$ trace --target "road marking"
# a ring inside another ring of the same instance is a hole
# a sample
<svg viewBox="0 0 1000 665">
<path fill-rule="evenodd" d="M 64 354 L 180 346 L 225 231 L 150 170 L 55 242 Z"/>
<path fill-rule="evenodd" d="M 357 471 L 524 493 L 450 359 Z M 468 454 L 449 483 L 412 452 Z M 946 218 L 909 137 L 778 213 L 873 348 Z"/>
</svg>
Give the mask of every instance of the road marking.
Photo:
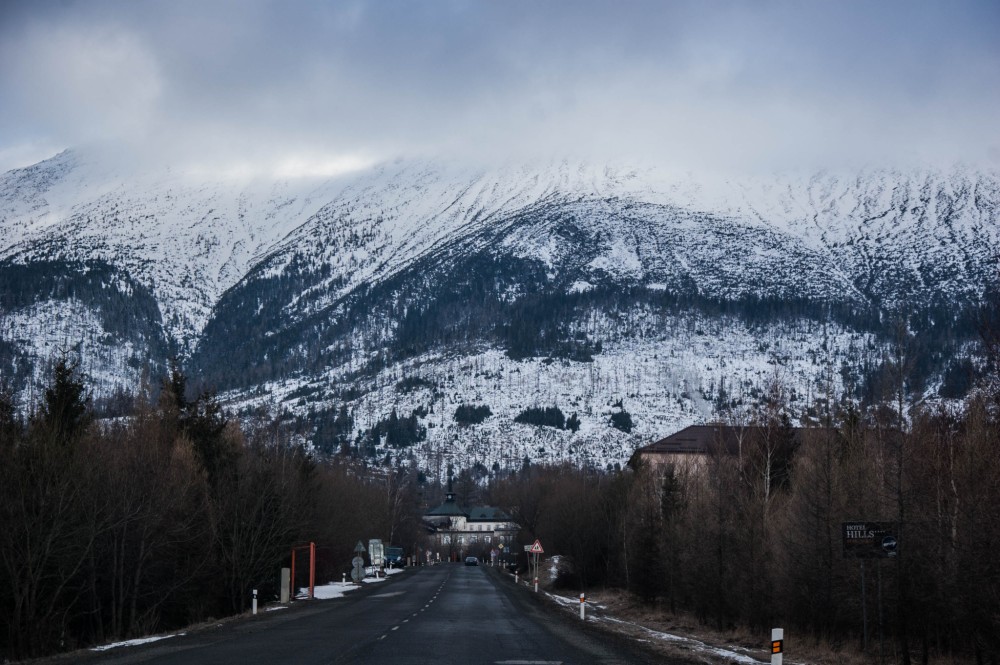
<svg viewBox="0 0 1000 665">
<path fill-rule="evenodd" d="M 495 665 L 562 665 L 562 661 L 545 661 L 523 660 L 507 660 L 505 661 L 495 661 Z"/>
<path fill-rule="evenodd" d="M 378 599 L 381 598 L 387 598 L 401 595 L 405 592 L 401 591 L 394 592 L 390 592 L 372 596 L 372 598 Z"/>
<path fill-rule="evenodd" d="M 395 631 L 399 629 L 399 627 L 398 625 L 391 628 L 392 631 Z"/>
<path fill-rule="evenodd" d="M 409 619 L 405 619 L 401 622 L 404 623 L 408 623 L 409 621 Z"/>
</svg>

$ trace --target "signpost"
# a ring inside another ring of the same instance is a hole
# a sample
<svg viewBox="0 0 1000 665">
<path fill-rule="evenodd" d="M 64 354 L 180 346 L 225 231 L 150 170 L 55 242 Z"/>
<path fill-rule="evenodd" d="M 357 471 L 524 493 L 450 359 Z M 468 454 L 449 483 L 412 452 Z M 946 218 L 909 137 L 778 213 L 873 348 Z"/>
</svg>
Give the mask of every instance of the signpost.
<svg viewBox="0 0 1000 665">
<path fill-rule="evenodd" d="M 364 578 L 364 559 L 361 555 L 365 553 L 366 549 L 360 539 L 354 549 L 355 556 L 352 560 L 352 572 L 351 570 L 352 581 L 357 584 L 361 584 Z"/>
<path fill-rule="evenodd" d="M 379 571 L 384 565 L 385 560 L 384 555 L 384 545 L 380 539 L 370 539 L 368 551 L 370 560 L 376 576 L 377 578 L 379 575 Z"/>
<path fill-rule="evenodd" d="M 544 550 L 540 542 L 537 538 L 527 551 L 534 555 L 534 572 L 533 576 L 534 584 L 534 590 L 537 594 L 539 585 L 538 570 L 538 556 L 544 552 Z"/>
<path fill-rule="evenodd" d="M 299 550 L 309 550 L 309 590 L 308 599 L 314 599 L 316 546 L 314 542 L 311 542 L 306 545 L 297 546 L 292 548 L 291 555 L 290 581 L 292 586 L 291 593 L 292 598 L 296 598 L 296 588 L 295 590 L 296 579 L 295 575 L 296 571 L 296 552 Z"/>
<path fill-rule="evenodd" d="M 897 541 L 898 525 L 894 522 L 875 522 L 857 521 L 842 523 L 843 551 L 845 558 L 888 558 L 897 556 Z"/>
<path fill-rule="evenodd" d="M 876 522 L 860 520 L 842 523 L 843 558 L 861 558 L 861 589 L 863 622 L 862 649 L 867 652 L 868 645 L 868 625 L 865 574 L 865 559 L 878 559 L 878 601 L 880 652 L 882 652 L 882 612 L 881 559 L 898 557 L 898 544 L 899 525 L 895 522 Z"/>
<path fill-rule="evenodd" d="M 364 558 L 357 556 L 352 559 L 352 572 L 351 570 L 352 581 L 356 584 L 361 584 L 365 576 L 364 567 Z"/>
</svg>

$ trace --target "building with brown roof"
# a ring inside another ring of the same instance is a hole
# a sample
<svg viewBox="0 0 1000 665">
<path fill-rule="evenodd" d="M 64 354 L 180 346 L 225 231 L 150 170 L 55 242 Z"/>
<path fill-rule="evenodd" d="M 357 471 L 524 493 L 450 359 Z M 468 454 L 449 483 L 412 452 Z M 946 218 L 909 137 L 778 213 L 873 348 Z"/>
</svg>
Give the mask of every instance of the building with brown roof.
<svg viewBox="0 0 1000 665">
<path fill-rule="evenodd" d="M 634 469 L 644 464 L 652 467 L 669 464 L 691 468 L 701 466 L 712 454 L 723 453 L 735 456 L 740 456 L 745 447 L 775 434 L 775 429 L 761 426 L 734 426 L 718 424 L 690 426 L 655 442 L 636 449 L 627 464 Z M 804 428 L 788 427 L 789 443 L 794 447 L 800 443 Z"/>
</svg>

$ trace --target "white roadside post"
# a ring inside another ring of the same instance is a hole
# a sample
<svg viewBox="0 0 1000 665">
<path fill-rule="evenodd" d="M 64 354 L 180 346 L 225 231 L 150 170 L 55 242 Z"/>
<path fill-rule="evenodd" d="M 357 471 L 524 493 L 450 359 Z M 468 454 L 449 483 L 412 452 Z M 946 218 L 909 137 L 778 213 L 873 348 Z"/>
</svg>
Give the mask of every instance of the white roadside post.
<svg viewBox="0 0 1000 665">
<path fill-rule="evenodd" d="M 253 615 L 256 615 L 258 606 L 257 603 L 257 589 L 253 589 L 252 610 Z"/>
<path fill-rule="evenodd" d="M 771 637 L 771 665 L 782 665 L 783 661 L 783 628 L 772 628 Z"/>
<path fill-rule="evenodd" d="M 585 604 L 586 602 L 584 593 L 580 593 L 580 616 L 581 620 L 585 620 Z"/>
<path fill-rule="evenodd" d="M 538 554 L 536 551 L 534 554 L 534 575 L 533 573 L 534 592 L 537 593 L 539 586 L 538 569 Z"/>
</svg>

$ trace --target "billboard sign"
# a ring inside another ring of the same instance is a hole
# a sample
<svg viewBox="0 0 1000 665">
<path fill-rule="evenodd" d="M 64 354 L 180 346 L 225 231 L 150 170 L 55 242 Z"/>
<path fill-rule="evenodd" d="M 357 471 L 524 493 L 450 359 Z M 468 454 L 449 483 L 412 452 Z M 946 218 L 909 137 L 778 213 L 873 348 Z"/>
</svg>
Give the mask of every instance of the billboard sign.
<svg viewBox="0 0 1000 665">
<path fill-rule="evenodd" d="M 368 552 L 372 567 L 382 567 L 384 564 L 384 547 L 382 541 L 379 539 L 371 539 L 369 541 Z"/>
<path fill-rule="evenodd" d="M 896 522 L 883 522 L 855 521 L 842 523 L 843 547 L 843 557 L 848 558 L 885 558 L 898 556 L 897 542 L 898 526 Z"/>
</svg>

